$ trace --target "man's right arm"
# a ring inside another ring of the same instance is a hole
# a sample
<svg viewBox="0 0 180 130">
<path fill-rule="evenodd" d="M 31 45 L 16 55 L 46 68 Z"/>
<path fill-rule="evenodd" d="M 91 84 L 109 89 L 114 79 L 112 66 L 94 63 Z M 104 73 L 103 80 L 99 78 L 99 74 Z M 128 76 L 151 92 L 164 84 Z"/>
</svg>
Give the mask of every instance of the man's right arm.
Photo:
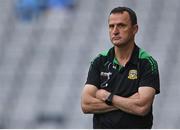
<svg viewBox="0 0 180 130">
<path fill-rule="evenodd" d="M 107 105 L 105 102 L 97 98 L 96 97 L 96 93 L 98 90 L 98 88 L 96 86 L 88 84 L 87 83 L 83 89 L 81 99 L 81 103 L 82 111 L 85 113 L 103 113 L 115 110 L 117 110 L 117 108 L 116 107 Z"/>
</svg>

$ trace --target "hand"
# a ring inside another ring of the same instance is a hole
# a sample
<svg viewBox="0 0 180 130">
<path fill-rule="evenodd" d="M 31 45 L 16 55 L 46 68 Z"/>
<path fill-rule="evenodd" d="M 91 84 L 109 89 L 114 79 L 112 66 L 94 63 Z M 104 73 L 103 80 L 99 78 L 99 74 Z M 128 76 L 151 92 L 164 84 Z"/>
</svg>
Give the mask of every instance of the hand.
<svg viewBox="0 0 180 130">
<path fill-rule="evenodd" d="M 99 100 L 105 101 L 109 96 L 110 94 L 111 93 L 103 89 L 98 89 L 100 90 L 97 90 L 96 94 L 96 98 L 101 99 Z"/>
</svg>

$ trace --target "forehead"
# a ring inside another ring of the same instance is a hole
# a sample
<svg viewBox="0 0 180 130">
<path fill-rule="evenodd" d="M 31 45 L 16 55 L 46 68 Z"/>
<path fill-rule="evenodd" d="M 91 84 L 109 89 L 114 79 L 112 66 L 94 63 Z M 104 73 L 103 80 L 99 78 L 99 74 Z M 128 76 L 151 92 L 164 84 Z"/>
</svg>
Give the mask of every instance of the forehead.
<svg viewBox="0 0 180 130">
<path fill-rule="evenodd" d="M 129 12 L 123 11 L 125 12 L 115 13 L 111 14 L 109 17 L 109 24 L 123 23 L 127 23 L 125 24 L 131 23 L 130 17 L 128 13 Z"/>
</svg>

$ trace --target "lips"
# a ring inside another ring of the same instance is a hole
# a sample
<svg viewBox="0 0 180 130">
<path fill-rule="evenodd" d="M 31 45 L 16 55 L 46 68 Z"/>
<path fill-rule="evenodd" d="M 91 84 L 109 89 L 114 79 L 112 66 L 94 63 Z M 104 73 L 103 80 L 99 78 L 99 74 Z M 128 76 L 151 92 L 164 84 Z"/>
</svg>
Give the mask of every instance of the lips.
<svg viewBox="0 0 180 130">
<path fill-rule="evenodd" d="M 118 40 L 122 38 L 120 37 L 114 37 L 111 39 L 116 40 Z"/>
</svg>

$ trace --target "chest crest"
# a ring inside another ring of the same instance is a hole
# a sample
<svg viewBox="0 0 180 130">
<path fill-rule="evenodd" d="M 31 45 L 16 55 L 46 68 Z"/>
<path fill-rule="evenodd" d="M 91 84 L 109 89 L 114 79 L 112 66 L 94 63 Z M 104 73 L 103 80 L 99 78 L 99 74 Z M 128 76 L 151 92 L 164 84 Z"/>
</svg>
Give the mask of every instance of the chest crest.
<svg viewBox="0 0 180 130">
<path fill-rule="evenodd" d="M 133 79 L 137 79 L 137 70 L 133 69 L 131 70 L 129 70 L 128 77 L 128 79 L 135 80 Z"/>
</svg>

